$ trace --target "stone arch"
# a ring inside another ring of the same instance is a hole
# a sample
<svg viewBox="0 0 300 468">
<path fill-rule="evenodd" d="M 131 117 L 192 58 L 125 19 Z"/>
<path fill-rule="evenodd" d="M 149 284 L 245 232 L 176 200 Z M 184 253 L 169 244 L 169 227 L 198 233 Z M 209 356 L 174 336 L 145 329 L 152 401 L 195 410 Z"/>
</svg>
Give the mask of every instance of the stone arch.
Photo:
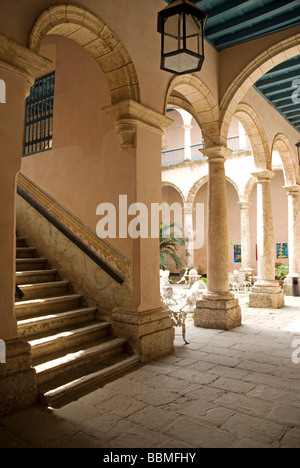
<svg viewBox="0 0 300 468">
<path fill-rule="evenodd" d="M 250 199 L 252 191 L 257 182 L 257 181 L 256 177 L 252 176 L 251 176 L 247 183 L 243 193 L 241 201 L 248 202 L 250 202 Z"/>
<path fill-rule="evenodd" d="M 163 181 L 162 184 L 162 188 L 165 187 L 171 187 L 175 190 L 177 191 L 181 198 L 184 205 L 185 201 L 185 197 L 183 193 L 180 188 L 173 183 L 167 181 Z"/>
<path fill-rule="evenodd" d="M 227 176 L 225 176 L 227 182 L 229 182 L 234 188 L 237 193 L 239 201 L 241 200 L 241 194 L 240 190 L 238 186 L 234 180 Z"/>
<path fill-rule="evenodd" d="M 242 124 L 249 138 L 251 145 L 254 159 L 255 163 L 257 169 L 271 169 L 271 155 L 264 128 L 260 120 L 252 108 L 252 107 L 245 103 L 240 103 L 237 107 L 235 111 L 234 116 L 238 118 Z"/>
<path fill-rule="evenodd" d="M 202 132 L 205 144 L 207 148 L 219 143 L 219 107 L 212 93 L 209 89 L 197 76 L 187 74 L 174 77 L 171 81 L 167 93 L 165 103 L 165 110 L 175 101 L 179 107 L 185 106 L 184 108 L 194 116 Z M 176 92 L 180 94 L 179 97 Z"/>
<path fill-rule="evenodd" d="M 190 189 L 186 200 L 187 203 L 193 204 L 196 194 L 201 187 L 206 183 L 208 183 L 208 175 L 205 175 L 196 181 Z"/>
<path fill-rule="evenodd" d="M 200 123 L 198 114 L 197 113 L 191 103 L 185 99 L 181 98 L 178 96 L 174 96 L 170 95 L 168 99 L 167 109 L 182 109 L 190 113 L 193 117 L 197 123 L 199 127 L 201 127 L 201 123 Z"/>
<path fill-rule="evenodd" d="M 199 189 L 206 183 L 208 183 L 208 175 L 205 175 L 195 182 L 189 191 L 186 202 L 192 204 Z M 225 176 L 227 182 L 229 182 L 234 188 L 237 193 L 239 200 L 241 200 L 241 193 L 235 181 L 229 177 Z"/>
<path fill-rule="evenodd" d="M 261 77 L 273 68 L 283 62 L 300 54 L 300 49 L 299 44 L 300 38 L 300 34 L 296 34 L 291 37 L 284 40 L 272 46 L 259 55 L 248 64 L 237 77 L 236 77 L 228 88 L 221 102 L 220 109 L 220 129 L 221 137 L 226 137 L 231 120 L 239 103 L 247 92 L 257 81 Z"/>
<path fill-rule="evenodd" d="M 272 148 L 276 147 L 279 153 L 282 163 L 285 182 L 287 186 L 292 186 L 296 185 L 296 181 L 295 166 L 293 160 L 293 151 L 290 143 L 288 139 L 285 135 L 281 134 L 277 134 L 274 139 L 273 143 Z"/>
<path fill-rule="evenodd" d="M 126 49 L 123 44 L 110 28 L 97 17 L 85 9 L 71 4 L 62 4 L 50 7 L 39 16 L 34 25 L 31 32 L 29 42 L 29 48 L 38 53 L 44 38 L 47 34 L 57 34 L 73 40 L 84 48 L 83 49 L 90 53 L 105 74 L 109 86 L 111 97 L 111 103 L 115 104 L 121 101 L 131 99 L 140 102 L 140 92 L 137 75 L 134 65 Z"/>
</svg>

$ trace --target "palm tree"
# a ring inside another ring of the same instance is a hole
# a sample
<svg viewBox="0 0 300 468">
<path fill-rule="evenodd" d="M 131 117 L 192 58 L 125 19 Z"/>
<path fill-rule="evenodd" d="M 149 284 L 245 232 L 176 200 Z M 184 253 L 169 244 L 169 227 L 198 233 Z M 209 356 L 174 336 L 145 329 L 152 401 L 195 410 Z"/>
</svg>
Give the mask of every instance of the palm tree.
<svg viewBox="0 0 300 468">
<path fill-rule="evenodd" d="M 177 269 L 181 266 L 181 261 L 180 257 L 176 254 L 177 247 L 185 245 L 185 240 L 181 237 L 176 237 L 174 230 L 171 233 L 170 229 L 176 227 L 181 230 L 182 229 L 175 225 L 175 223 L 165 224 L 161 223 L 160 226 L 160 269 L 165 270 L 167 267 L 167 256 L 171 257 L 174 261 Z"/>
</svg>

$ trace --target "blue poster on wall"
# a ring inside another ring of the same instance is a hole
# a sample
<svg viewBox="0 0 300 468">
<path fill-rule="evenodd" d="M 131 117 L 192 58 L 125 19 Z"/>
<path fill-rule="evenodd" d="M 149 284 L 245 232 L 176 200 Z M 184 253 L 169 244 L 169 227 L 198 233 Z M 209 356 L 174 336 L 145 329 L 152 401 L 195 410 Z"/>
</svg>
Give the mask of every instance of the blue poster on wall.
<svg viewBox="0 0 300 468">
<path fill-rule="evenodd" d="M 279 243 L 277 244 L 276 245 L 277 259 L 284 259 L 288 258 L 288 244 L 286 243 Z"/>
<path fill-rule="evenodd" d="M 234 262 L 237 263 L 241 263 L 242 259 L 241 245 L 234 245 Z"/>
</svg>

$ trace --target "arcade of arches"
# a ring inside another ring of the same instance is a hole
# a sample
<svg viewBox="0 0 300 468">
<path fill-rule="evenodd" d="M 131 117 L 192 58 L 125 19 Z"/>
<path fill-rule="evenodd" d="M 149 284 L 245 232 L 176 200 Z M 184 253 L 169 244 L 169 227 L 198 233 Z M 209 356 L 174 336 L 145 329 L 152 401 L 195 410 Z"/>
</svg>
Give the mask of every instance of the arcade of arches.
<svg viewBox="0 0 300 468">
<path fill-rule="evenodd" d="M 97 303 L 100 315 L 110 322 L 117 335 L 127 340 L 142 361 L 170 352 L 173 348 L 174 332 L 169 310 L 161 303 L 159 280 L 159 240 L 152 237 L 133 239 L 123 235 L 103 240 L 96 238 L 97 206 L 103 202 L 118 207 L 120 195 L 126 195 L 128 204 L 142 203 L 150 209 L 152 203 L 180 202 L 189 225 L 193 227 L 193 210 L 197 203 L 204 203 L 205 243 L 200 249 L 193 249 L 192 239 L 187 239 L 187 252 L 181 252 L 184 265 L 197 267 L 208 276 L 207 290 L 195 311 L 195 325 L 199 327 L 229 329 L 240 326 L 242 318 L 238 300 L 229 290 L 228 273 L 236 268 L 231 242 L 242 246 L 242 269 L 255 271 L 257 280 L 250 294 L 250 304 L 254 307 L 281 308 L 284 302 L 283 290 L 275 278 L 275 245 L 288 242 L 290 272 L 286 287 L 290 288 L 291 277 L 300 277 L 300 254 L 299 163 L 296 146 L 300 133 L 253 88 L 257 80 L 275 67 L 294 57 L 300 57 L 300 29 L 295 27 L 261 38 L 218 52 L 207 42 L 204 68 L 196 74 L 175 77 L 159 69 L 160 39 L 155 27 L 158 11 L 164 7 L 161 0 L 148 0 L 141 5 L 140 0 L 89 1 L 82 0 L 78 3 L 29 0 L 24 11 L 20 0 L 8 3 L 0 0 L 0 78 L 6 82 L 6 104 L 0 104 L 1 192 L 0 250 L 2 267 L 0 273 L 1 296 L 0 309 L 0 338 L 6 342 L 7 362 L 0 374 L 7 401 L 1 392 L 2 413 L 27 404 L 36 399 L 35 374 L 31 366 L 30 346 L 20 338 L 15 310 L 15 228 L 41 248 L 46 245 L 53 262 L 69 262 L 68 279 Z M 58 240 L 16 193 L 16 184 L 27 190 L 40 205 L 48 198 L 52 205 L 51 214 L 73 229 L 80 224 L 80 239 L 96 250 L 102 261 L 124 278 L 121 285 L 96 273 L 88 276 L 74 256 L 55 258 Z M 25 100 L 35 79 L 55 71 L 52 148 L 22 157 L 24 150 Z M 184 152 L 176 161 L 178 148 Z M 41 243 L 41 235 L 48 237 L 46 243 Z M 102 300 L 96 297 L 101 288 Z"/>
</svg>

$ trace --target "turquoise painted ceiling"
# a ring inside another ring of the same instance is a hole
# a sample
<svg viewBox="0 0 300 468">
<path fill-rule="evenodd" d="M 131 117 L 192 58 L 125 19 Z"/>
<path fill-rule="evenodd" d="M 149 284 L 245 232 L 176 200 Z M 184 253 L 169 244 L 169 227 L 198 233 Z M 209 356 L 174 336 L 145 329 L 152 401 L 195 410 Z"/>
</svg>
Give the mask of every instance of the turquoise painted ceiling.
<svg viewBox="0 0 300 468">
<path fill-rule="evenodd" d="M 257 81 L 254 88 L 263 95 L 274 108 L 284 116 L 284 118 L 300 132 L 300 54 L 274 68 Z"/>
<path fill-rule="evenodd" d="M 300 25 L 300 0 L 204 0 L 200 1 L 196 0 L 190 0 L 196 5 L 205 12 L 208 16 L 205 38 L 216 50 L 220 51 L 226 48 L 287 29 L 295 26 Z M 172 0 L 165 0 L 169 4 Z"/>
<path fill-rule="evenodd" d="M 222 50 L 284 30 L 298 26 L 300 31 L 300 0 L 201 0 L 191 0 L 202 10 L 208 14 L 208 18 L 205 35 L 205 39 L 218 51 Z M 293 127 L 300 131 L 300 55 L 283 63 L 266 74 L 256 83 L 255 88 Z M 169 4 L 172 0 L 165 0 Z"/>
</svg>

